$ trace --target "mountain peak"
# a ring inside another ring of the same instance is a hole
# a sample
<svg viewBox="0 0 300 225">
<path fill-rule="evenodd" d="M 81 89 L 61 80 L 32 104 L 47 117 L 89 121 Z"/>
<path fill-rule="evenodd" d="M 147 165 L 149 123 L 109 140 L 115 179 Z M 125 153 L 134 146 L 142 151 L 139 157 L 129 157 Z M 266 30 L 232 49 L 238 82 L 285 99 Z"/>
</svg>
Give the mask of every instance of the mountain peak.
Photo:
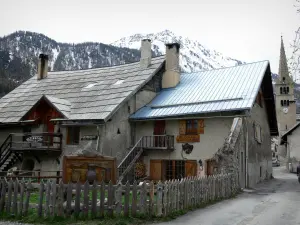
<svg viewBox="0 0 300 225">
<path fill-rule="evenodd" d="M 209 69 L 214 69 L 224 67 L 239 65 L 245 63 L 238 60 L 227 57 L 217 51 L 206 48 L 197 41 L 189 39 L 189 38 L 177 35 L 172 31 L 167 29 L 156 33 L 140 34 L 140 33 L 125 37 L 111 44 L 118 47 L 124 47 L 129 48 L 140 49 L 141 40 L 145 38 L 152 40 L 152 49 L 156 55 L 160 55 L 165 54 L 165 44 L 168 43 L 176 42 L 181 45 L 180 54 L 180 64 L 182 71 L 186 72 L 190 72 Z"/>
</svg>

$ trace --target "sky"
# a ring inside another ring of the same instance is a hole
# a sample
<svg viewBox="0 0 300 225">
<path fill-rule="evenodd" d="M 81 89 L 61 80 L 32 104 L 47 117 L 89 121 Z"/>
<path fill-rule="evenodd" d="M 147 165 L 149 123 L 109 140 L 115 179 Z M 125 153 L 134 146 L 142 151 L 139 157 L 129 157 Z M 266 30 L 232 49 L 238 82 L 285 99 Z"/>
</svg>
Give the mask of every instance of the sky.
<svg viewBox="0 0 300 225">
<path fill-rule="evenodd" d="M 300 24 L 300 15 L 296 13 L 296 0 L 163 0 L 153 0 L 149 1 L 141 0 L 55 0 L 48 1 L 38 0 L 0 0 L 1 9 L 0 18 L 0 36 L 7 35 L 18 30 L 24 30 L 42 33 L 55 40 L 61 42 L 77 43 L 89 41 L 107 43 L 111 43 L 125 36 L 129 36 L 138 33 L 153 33 L 168 29 L 178 35 L 199 41 L 202 45 L 220 52 L 227 56 L 248 62 L 263 60 L 270 60 L 272 72 L 278 72 L 278 67 L 280 43 L 280 36 L 283 35 L 287 56 L 291 56 L 291 45 L 296 30 Z"/>
</svg>

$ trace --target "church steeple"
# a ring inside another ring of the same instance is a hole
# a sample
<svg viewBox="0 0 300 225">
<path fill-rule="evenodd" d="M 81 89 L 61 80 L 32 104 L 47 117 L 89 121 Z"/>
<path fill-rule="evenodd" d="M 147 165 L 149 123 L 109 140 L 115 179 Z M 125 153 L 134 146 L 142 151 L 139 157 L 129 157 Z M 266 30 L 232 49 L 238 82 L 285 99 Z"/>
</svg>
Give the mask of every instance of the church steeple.
<svg viewBox="0 0 300 225">
<path fill-rule="evenodd" d="M 292 83 L 293 81 L 289 74 L 288 68 L 286 55 L 284 45 L 282 35 L 281 37 L 281 44 L 280 51 L 279 68 L 279 72 L 278 70 L 279 75 L 279 79 L 280 83 L 284 82 L 285 83 Z"/>
<path fill-rule="evenodd" d="M 278 78 L 275 85 L 276 97 L 276 109 L 278 125 L 280 134 L 284 133 L 296 124 L 296 107 L 294 95 L 293 81 L 289 74 L 287 60 L 284 46 L 282 36 L 281 38 L 280 56 L 279 63 Z"/>
</svg>

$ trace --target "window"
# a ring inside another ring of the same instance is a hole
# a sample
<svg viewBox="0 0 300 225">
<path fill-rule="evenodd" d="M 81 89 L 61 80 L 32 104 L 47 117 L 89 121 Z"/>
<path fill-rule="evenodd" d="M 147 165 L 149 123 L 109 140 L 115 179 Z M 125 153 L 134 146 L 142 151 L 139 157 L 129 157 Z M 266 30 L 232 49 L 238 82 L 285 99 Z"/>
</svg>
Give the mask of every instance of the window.
<svg viewBox="0 0 300 225">
<path fill-rule="evenodd" d="M 262 138 L 261 129 L 260 125 L 254 123 L 254 136 L 255 140 L 259 143 L 262 143 Z"/>
<path fill-rule="evenodd" d="M 285 82 L 285 77 L 283 77 L 283 82 Z"/>
<path fill-rule="evenodd" d="M 289 106 L 289 100 L 281 100 L 281 106 Z"/>
<path fill-rule="evenodd" d="M 286 88 L 287 94 L 289 93 L 289 87 Z"/>
<path fill-rule="evenodd" d="M 280 87 L 280 94 L 284 93 L 283 92 L 282 87 Z"/>
<path fill-rule="evenodd" d="M 163 180 L 180 179 L 185 177 L 196 176 L 197 174 L 197 161 L 195 160 L 150 160 L 150 179 L 155 180 Z"/>
<path fill-rule="evenodd" d="M 80 131 L 80 127 L 68 127 L 67 130 L 67 144 L 70 145 L 78 145 L 79 143 Z"/>
<path fill-rule="evenodd" d="M 186 123 L 186 133 L 187 135 L 191 135 L 198 134 L 198 120 L 187 120 Z"/>
</svg>

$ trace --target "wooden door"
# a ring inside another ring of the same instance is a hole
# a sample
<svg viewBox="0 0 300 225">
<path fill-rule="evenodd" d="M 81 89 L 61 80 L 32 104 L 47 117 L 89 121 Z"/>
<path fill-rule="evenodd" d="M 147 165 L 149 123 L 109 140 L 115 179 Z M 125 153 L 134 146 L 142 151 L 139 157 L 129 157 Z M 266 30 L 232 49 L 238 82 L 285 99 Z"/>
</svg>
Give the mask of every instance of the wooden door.
<svg viewBox="0 0 300 225">
<path fill-rule="evenodd" d="M 162 180 L 162 160 L 150 160 L 150 179 L 153 180 L 157 181 Z"/>
<path fill-rule="evenodd" d="M 47 128 L 46 128 L 48 133 L 54 133 L 54 124 L 50 121 L 52 118 L 52 116 L 47 116 L 46 123 Z M 48 146 L 52 146 L 53 144 L 53 136 L 49 136 L 45 139 L 47 140 L 47 144 Z"/>
<path fill-rule="evenodd" d="M 187 177 L 196 176 L 197 174 L 197 161 L 191 160 L 189 160 L 185 162 L 185 177 Z"/>
<path fill-rule="evenodd" d="M 158 121 L 154 121 L 154 135 L 164 135 L 165 133 L 165 127 L 166 125 L 165 120 L 156 120 Z M 155 147 L 163 147 L 163 137 L 155 137 Z"/>
<path fill-rule="evenodd" d="M 213 160 L 207 160 L 206 163 L 206 173 L 209 177 L 209 175 L 213 175 L 214 174 L 214 170 L 216 166 L 216 162 Z"/>
</svg>

